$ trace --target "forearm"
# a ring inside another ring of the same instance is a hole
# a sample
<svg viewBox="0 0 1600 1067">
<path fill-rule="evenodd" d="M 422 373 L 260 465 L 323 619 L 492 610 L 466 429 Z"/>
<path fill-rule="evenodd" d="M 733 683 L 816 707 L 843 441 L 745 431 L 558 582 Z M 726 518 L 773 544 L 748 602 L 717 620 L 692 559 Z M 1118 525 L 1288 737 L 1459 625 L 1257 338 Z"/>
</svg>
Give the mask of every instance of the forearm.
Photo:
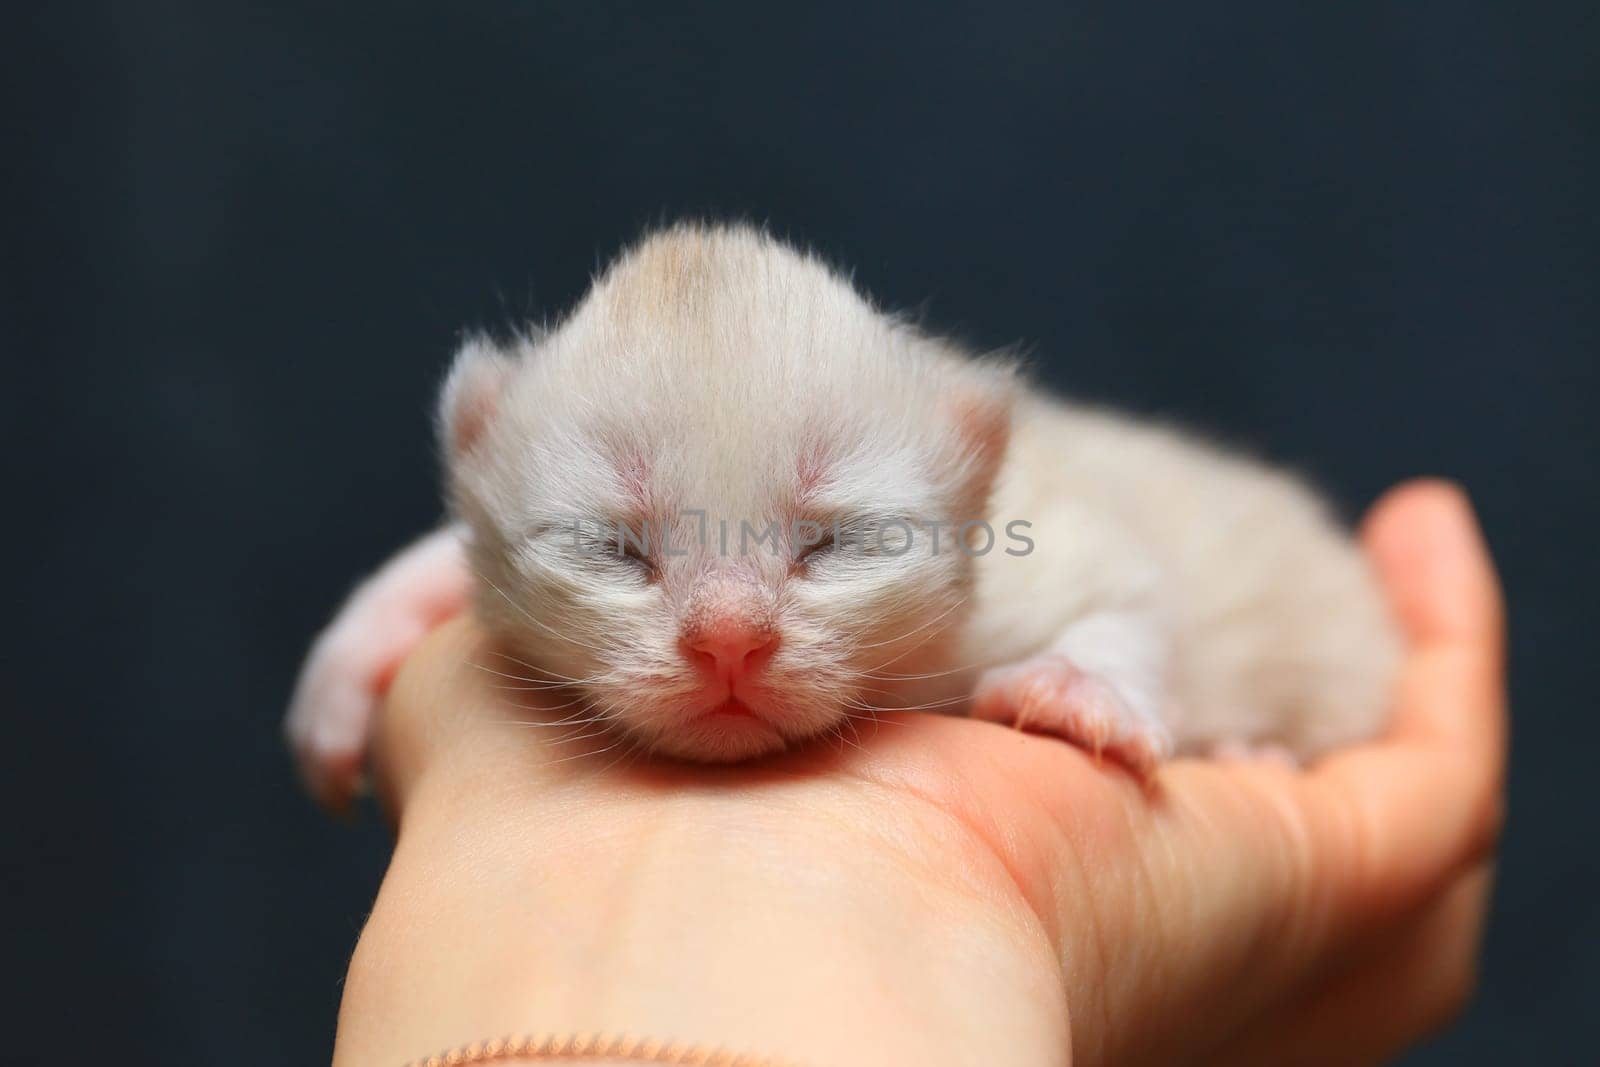
<svg viewBox="0 0 1600 1067">
<path fill-rule="evenodd" d="M 953 890 L 934 890 L 909 874 L 895 851 L 785 801 L 783 783 L 774 783 L 754 802 L 746 789 L 612 790 L 601 796 L 583 782 L 519 781 L 517 753 L 464 755 L 472 780 L 451 774 L 449 759 L 410 789 L 394 859 L 351 966 L 341 1013 L 336 1064 L 396 1064 L 453 1045 L 528 1031 L 620 1032 L 744 1050 L 811 1064 L 1064 1063 L 1069 1045 L 1049 959 L 1020 963 L 1015 928 Z"/>
</svg>

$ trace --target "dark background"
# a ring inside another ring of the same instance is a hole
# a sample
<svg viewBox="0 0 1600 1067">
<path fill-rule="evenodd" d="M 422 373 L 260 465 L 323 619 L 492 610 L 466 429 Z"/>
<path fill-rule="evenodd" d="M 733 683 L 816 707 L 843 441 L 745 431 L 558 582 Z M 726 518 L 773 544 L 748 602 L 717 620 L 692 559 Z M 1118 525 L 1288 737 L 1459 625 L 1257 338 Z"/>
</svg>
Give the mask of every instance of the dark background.
<svg viewBox="0 0 1600 1067">
<path fill-rule="evenodd" d="M 1600 986 L 1600 875 L 1594 854 L 1596 429 L 1600 33 L 1592 4 L 1454 3 L 809 6 L 804 13 L 655 5 L 117 3 L 7 7 L 1 24 L 0 432 L 7 477 L 3 706 L 7 714 L 4 976 L 5 1062 L 80 1062 L 79 1040 L 139 1063 L 287 1064 L 326 1060 L 345 962 L 384 867 L 388 837 L 372 817 L 353 827 L 327 821 L 297 792 L 277 732 L 286 693 L 305 643 L 355 577 L 438 517 L 428 407 L 457 330 L 557 311 L 582 293 L 591 270 L 649 223 L 686 213 L 747 216 L 822 248 L 880 298 L 980 344 L 1028 342 L 1045 377 L 1066 389 L 1211 427 L 1316 474 L 1353 515 L 1389 483 L 1419 472 L 1458 477 L 1475 495 L 1510 593 L 1516 726 L 1510 823 L 1478 1000 L 1463 1020 L 1408 1063 L 1586 1061 Z"/>
</svg>

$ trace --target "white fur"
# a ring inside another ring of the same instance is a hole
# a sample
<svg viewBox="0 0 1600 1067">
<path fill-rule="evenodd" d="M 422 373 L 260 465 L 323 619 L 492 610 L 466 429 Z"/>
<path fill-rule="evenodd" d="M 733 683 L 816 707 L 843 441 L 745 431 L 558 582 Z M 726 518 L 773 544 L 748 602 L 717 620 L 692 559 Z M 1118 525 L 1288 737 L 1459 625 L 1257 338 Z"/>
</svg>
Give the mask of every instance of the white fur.
<svg viewBox="0 0 1600 1067">
<path fill-rule="evenodd" d="M 357 784 L 371 723 L 388 682 L 408 652 L 433 626 L 464 609 L 470 585 L 463 559 L 460 529 L 450 528 L 430 534 L 391 559 L 379 573 L 356 588 L 332 624 L 317 637 L 298 680 L 284 726 L 310 791 L 332 806 L 341 807 Z"/>
<path fill-rule="evenodd" d="M 1018 408 L 1009 458 L 994 496 L 995 513 L 1028 517 L 1038 550 L 1020 559 L 983 558 L 979 578 L 981 602 L 966 635 L 966 655 L 982 661 L 1020 659 L 1056 644 L 1064 633 L 1094 617 L 1137 615 L 1148 621 L 1145 641 L 1163 648 L 1138 685 L 1157 685 L 1165 696 L 1161 713 L 1181 751 L 1199 751 L 1221 741 L 1275 741 L 1303 758 L 1373 733 L 1382 723 L 1399 649 L 1397 635 L 1363 556 L 1318 498 L 1297 479 L 1174 430 L 1035 397 Z"/>
<path fill-rule="evenodd" d="M 478 337 L 464 346 L 445 391 L 441 414 L 451 507 L 471 531 L 466 555 L 481 620 L 543 679 L 576 682 L 596 710 L 640 744 L 700 759 L 742 758 L 838 726 L 846 716 L 894 706 L 957 707 L 982 670 L 1053 653 L 1112 687 L 1135 728 L 1167 733 L 1185 750 L 1224 740 L 1278 740 L 1303 756 L 1371 732 L 1380 721 L 1397 643 L 1360 556 L 1310 492 L 1289 477 L 1177 433 L 1021 391 L 1005 363 L 974 359 L 873 307 L 827 266 L 749 228 L 679 226 L 652 236 L 611 265 L 565 322 L 498 347 Z M 765 733 L 714 730 L 695 721 L 707 698 L 676 642 L 709 587 L 753 590 L 782 637 L 767 670 L 739 696 L 764 717 Z M 738 556 L 738 529 L 799 518 L 884 519 L 1027 521 L 1035 551 L 1020 557 L 996 548 L 974 560 L 960 551 L 888 555 L 841 547 L 798 563 L 803 546 L 786 541 Z M 573 519 L 669 526 L 683 557 L 656 553 L 651 564 L 575 551 Z M 686 509 L 703 509 L 711 536 L 704 546 Z M 719 521 L 731 523 L 733 556 L 719 554 Z"/>
</svg>

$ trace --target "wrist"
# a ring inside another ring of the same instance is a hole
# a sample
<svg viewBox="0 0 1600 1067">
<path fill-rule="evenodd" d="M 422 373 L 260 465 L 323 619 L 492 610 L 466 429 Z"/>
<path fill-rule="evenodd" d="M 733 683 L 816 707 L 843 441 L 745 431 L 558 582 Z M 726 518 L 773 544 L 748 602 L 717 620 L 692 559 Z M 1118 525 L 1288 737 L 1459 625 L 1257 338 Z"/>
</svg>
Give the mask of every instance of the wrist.
<svg viewBox="0 0 1600 1067">
<path fill-rule="evenodd" d="M 965 890 L 928 884 L 877 834 L 808 816 L 806 805 L 785 801 L 783 785 L 746 789 L 595 789 L 583 780 L 520 786 L 505 766 L 474 784 L 457 775 L 420 783 L 409 799 L 395 857 L 351 968 L 340 1025 L 341 1051 L 354 1061 L 405 1060 L 436 1048 L 528 1030 L 624 1032 L 733 1048 L 812 1063 L 1059 1062 L 1068 1049 L 1056 961 L 1008 917 Z"/>
</svg>

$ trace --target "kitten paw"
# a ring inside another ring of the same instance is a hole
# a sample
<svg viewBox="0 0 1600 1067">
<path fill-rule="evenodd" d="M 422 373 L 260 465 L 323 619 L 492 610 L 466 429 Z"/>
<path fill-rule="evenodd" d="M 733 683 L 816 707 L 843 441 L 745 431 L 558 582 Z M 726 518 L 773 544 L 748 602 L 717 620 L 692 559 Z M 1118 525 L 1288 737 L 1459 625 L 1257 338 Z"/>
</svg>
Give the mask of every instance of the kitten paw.
<svg viewBox="0 0 1600 1067">
<path fill-rule="evenodd" d="M 1097 759 L 1107 754 L 1143 777 L 1149 777 L 1159 763 L 1171 755 L 1174 743 L 1164 723 L 1130 705 L 1110 682 L 1078 668 L 1063 655 L 1044 654 L 1022 662 L 988 670 L 977 680 L 972 701 L 972 717 L 1014 725 L 1018 729 L 1050 734 L 1092 752 Z"/>
<path fill-rule="evenodd" d="M 375 650 L 358 651 L 325 644 L 314 650 L 298 681 L 285 726 L 300 777 L 308 791 L 324 807 L 339 814 L 347 811 L 353 797 L 361 791 L 364 775 L 364 757 L 369 730 L 382 699 L 382 686 L 375 681 L 375 672 L 382 667 Z"/>
<path fill-rule="evenodd" d="M 330 626 L 317 637 L 297 681 L 285 727 L 302 778 L 315 799 L 334 811 L 343 812 L 364 783 L 364 756 L 369 734 L 389 684 L 407 654 L 434 625 L 466 609 L 470 574 L 462 555 L 462 532 L 452 527 L 431 533 L 397 556 L 377 574 L 356 589 Z"/>
</svg>

